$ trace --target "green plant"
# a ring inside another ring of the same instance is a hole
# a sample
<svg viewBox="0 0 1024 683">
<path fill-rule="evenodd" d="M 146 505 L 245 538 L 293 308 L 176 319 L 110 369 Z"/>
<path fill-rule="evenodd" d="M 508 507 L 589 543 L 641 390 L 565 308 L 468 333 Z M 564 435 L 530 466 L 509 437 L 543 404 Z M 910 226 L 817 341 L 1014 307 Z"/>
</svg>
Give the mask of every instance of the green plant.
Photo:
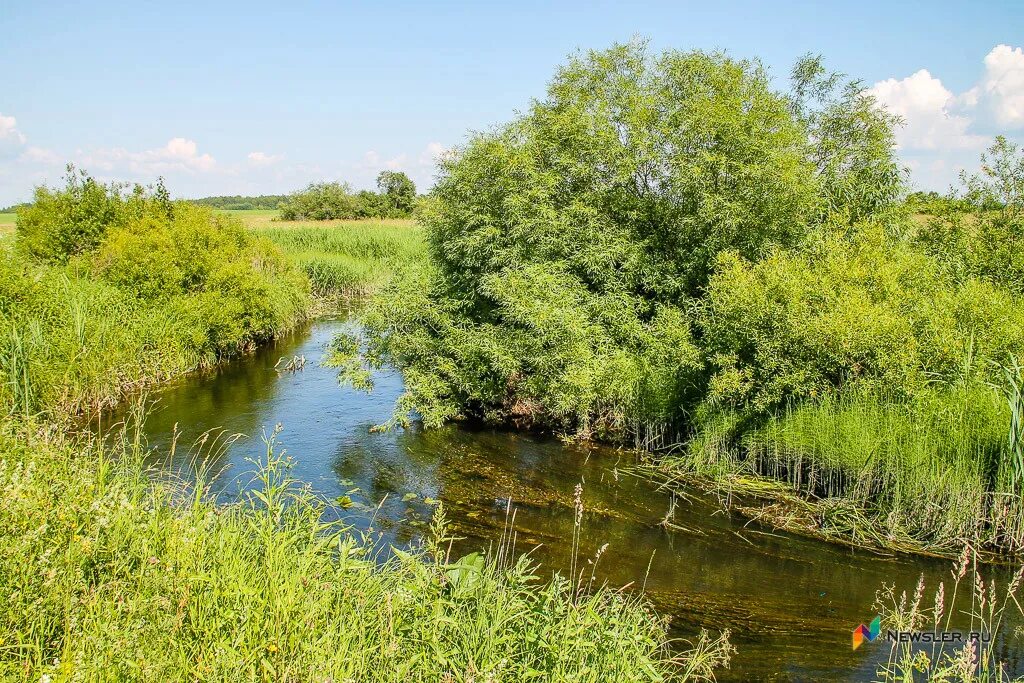
<svg viewBox="0 0 1024 683">
<path fill-rule="evenodd" d="M 728 661 L 728 641 L 701 633 L 690 651 L 671 655 L 665 648 L 665 624 L 638 598 L 606 588 L 577 592 L 564 577 L 542 581 L 528 559 L 514 557 L 504 545 L 496 554 L 449 558 L 442 509 L 434 521 L 434 539 L 424 547 L 396 549 L 388 560 L 336 522 L 323 522 L 326 503 L 290 478 L 288 461 L 275 451 L 271 433 L 248 494 L 232 504 L 214 504 L 201 481 L 195 486 L 148 474 L 142 465 L 144 454 L 130 428 L 108 444 L 38 435 L 31 425 L 6 423 L 0 430 L 0 529 L 6 541 L 0 549 L 0 590 L 8 601 L 0 617 L 0 672 L 1 676 L 111 678 L 160 681 L 207 679 L 253 680 L 468 681 L 617 681 L 712 680 L 714 669 Z"/>
</svg>

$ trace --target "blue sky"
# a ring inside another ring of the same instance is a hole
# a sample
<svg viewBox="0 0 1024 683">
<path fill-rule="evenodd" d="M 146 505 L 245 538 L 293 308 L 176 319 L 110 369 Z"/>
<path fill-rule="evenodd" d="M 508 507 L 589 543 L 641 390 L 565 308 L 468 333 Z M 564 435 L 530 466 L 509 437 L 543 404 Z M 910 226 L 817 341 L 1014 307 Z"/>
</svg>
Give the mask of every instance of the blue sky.
<svg viewBox="0 0 1024 683">
<path fill-rule="evenodd" d="M 411 3 L 64 3 L 5 0 L 0 6 L 0 206 L 29 198 L 34 184 L 59 181 L 65 162 L 73 161 L 106 179 L 150 181 L 164 174 L 173 193 L 184 196 L 289 192 L 312 180 L 341 179 L 366 188 L 383 167 L 404 169 L 424 188 L 430 184 L 435 155 L 463 141 L 467 133 L 505 121 L 542 93 L 555 67 L 577 48 L 599 48 L 640 35 L 656 48 L 721 48 L 738 57 L 760 57 L 781 83 L 793 61 L 806 52 L 824 53 L 830 66 L 860 78 L 908 121 L 900 136 L 900 153 L 918 186 L 942 189 L 1000 132 L 1024 140 L 1024 2 L 1012 2 L 715 3 Z"/>
</svg>

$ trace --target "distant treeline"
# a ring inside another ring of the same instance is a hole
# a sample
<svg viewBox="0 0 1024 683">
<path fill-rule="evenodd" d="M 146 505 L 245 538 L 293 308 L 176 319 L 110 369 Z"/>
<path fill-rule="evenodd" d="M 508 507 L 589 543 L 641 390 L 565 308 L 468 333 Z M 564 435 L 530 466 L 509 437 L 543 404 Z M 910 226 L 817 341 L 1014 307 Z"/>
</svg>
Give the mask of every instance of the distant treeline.
<svg viewBox="0 0 1024 683">
<path fill-rule="evenodd" d="M 288 201 L 288 195 L 272 195 L 246 196 L 234 195 L 232 196 L 216 196 L 187 200 L 194 204 L 224 210 L 276 210 L 284 203 Z"/>
<path fill-rule="evenodd" d="M 415 184 L 406 174 L 398 171 L 382 171 L 377 178 L 378 191 L 363 190 L 357 192 L 346 182 L 325 182 L 311 183 L 305 188 L 289 195 L 233 196 L 218 196 L 189 200 L 191 203 L 221 210 L 280 210 L 282 220 L 321 220 L 375 218 L 403 218 L 411 215 L 417 200 Z"/>
</svg>

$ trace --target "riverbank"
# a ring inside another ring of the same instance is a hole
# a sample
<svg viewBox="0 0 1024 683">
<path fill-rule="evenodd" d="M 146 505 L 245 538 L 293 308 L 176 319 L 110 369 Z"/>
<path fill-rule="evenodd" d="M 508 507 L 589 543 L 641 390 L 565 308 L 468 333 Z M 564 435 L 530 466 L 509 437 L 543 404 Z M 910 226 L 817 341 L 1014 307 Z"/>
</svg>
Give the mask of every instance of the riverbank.
<svg viewBox="0 0 1024 683">
<path fill-rule="evenodd" d="M 211 374 L 193 376 L 162 391 L 143 432 L 155 450 L 153 462 L 186 474 L 200 467 L 224 473 L 219 482 L 229 496 L 249 485 L 249 459 L 259 456 L 261 426 L 284 425 L 277 441 L 293 458 L 292 474 L 332 501 L 342 500 L 338 515 L 357 532 L 370 532 L 380 546 L 416 544 L 429 532 L 428 521 L 441 500 L 448 520 L 455 557 L 497 544 L 505 534 L 509 500 L 515 520 L 516 546 L 537 562 L 539 577 L 570 573 L 575 512 L 574 487 L 582 483 L 579 562 L 596 583 L 639 592 L 669 624 L 670 638 L 691 639 L 703 629 L 715 634 L 727 631 L 735 650 L 729 668 L 715 671 L 718 681 L 783 680 L 862 681 L 872 679 L 884 646 L 850 651 L 850 629 L 867 618 L 877 591 L 884 583 L 912 591 L 922 573 L 932 588 L 948 576 L 949 563 L 908 555 L 882 556 L 750 524 L 740 514 L 723 514 L 719 499 L 688 486 L 675 494 L 631 473 L 635 453 L 593 443 L 566 443 L 550 435 L 464 423 L 428 430 L 418 427 L 375 432 L 372 427 L 388 420 L 403 390 L 403 377 L 391 367 L 372 372 L 372 393 L 338 387 L 334 371 L 320 364 L 334 334 L 355 329 L 357 310 L 348 317 L 318 321 Z M 194 454 L 189 447 L 208 430 L 221 435 L 217 448 Z M 280 358 L 306 357 L 300 371 L 278 372 Z M 1006 573 L 988 568 L 984 575 L 1006 585 Z M 167 452 L 172 442 L 178 444 L 173 459 Z M 226 442 L 232 433 L 250 436 Z M 674 645 L 684 652 L 690 646 L 682 641 Z M 957 613 L 956 624 L 970 623 Z M 131 416 L 119 413 L 111 421 Z"/>
<path fill-rule="evenodd" d="M 704 680 L 729 658 L 727 642 L 701 634 L 688 654 L 669 653 L 664 622 L 641 600 L 607 589 L 583 590 L 567 579 L 536 582 L 529 562 L 506 553 L 449 557 L 440 510 L 429 543 L 378 564 L 369 545 L 338 522 L 325 522 L 330 505 L 290 478 L 288 461 L 269 442 L 248 495 L 235 503 L 215 504 L 202 480 L 196 487 L 149 475 L 139 433 L 125 432 L 116 442 L 66 434 L 68 416 L 102 410 L 131 392 L 246 353 L 292 328 L 309 313 L 309 281 L 266 237 L 252 236 L 233 219 L 142 192 L 126 195 L 83 176 L 71 176 L 67 190 L 42 191 L 0 263 L 0 316 L 7 332 L 0 340 L 2 375 L 0 457 L 0 592 L 8 602 L 0 618 L 0 675 L 32 679 L 235 680 L 526 680 L 537 676 L 554 681 Z"/>
</svg>

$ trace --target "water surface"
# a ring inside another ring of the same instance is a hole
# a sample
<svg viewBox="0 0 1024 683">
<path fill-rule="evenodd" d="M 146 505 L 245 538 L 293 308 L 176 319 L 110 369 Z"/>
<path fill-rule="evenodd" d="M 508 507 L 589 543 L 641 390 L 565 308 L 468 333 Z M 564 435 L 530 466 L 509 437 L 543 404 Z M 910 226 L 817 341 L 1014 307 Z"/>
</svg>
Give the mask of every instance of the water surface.
<svg viewBox="0 0 1024 683">
<path fill-rule="evenodd" d="M 160 392 L 145 429 L 156 458 L 166 459 L 174 440 L 174 467 L 193 467 L 191 446 L 207 429 L 247 435 L 220 448 L 204 447 L 202 455 L 230 489 L 245 485 L 253 467 L 248 461 L 266 451 L 260 435 L 282 425 L 277 441 L 294 461 L 293 474 L 329 497 L 348 496 L 354 504 L 342 513 L 350 524 L 398 545 L 414 542 L 424 533 L 436 499 L 443 502 L 462 553 L 488 546 L 501 536 L 511 500 L 518 532 L 517 550 L 528 551 L 548 571 L 566 571 L 570 561 L 574 486 L 582 483 L 584 508 L 581 555 L 588 559 L 607 543 L 595 573 L 598 581 L 642 587 L 659 612 L 671 616 L 673 636 L 692 637 L 700 628 L 729 629 L 738 654 L 719 680 L 869 680 L 886 647 L 876 642 L 851 652 L 851 629 L 875 616 L 870 606 L 883 581 L 911 591 L 923 572 L 932 586 L 949 577 L 949 563 L 907 557 L 885 558 L 754 526 L 723 513 L 717 503 L 697 493 L 677 499 L 622 470 L 635 463 L 631 454 L 607 448 L 572 446 L 541 436 L 486 429 L 455 428 L 376 431 L 371 428 L 388 420 L 403 384 L 398 372 L 375 372 L 375 389 L 369 394 L 339 387 L 334 371 L 319 366 L 324 346 L 338 330 L 353 329 L 347 320 L 323 320 L 206 376 L 190 378 Z M 292 372 L 275 369 L 281 358 L 305 357 L 305 368 Z M 673 506 L 672 528 L 662 523 Z M 1015 651 L 1004 654 L 1016 664 Z"/>
</svg>

